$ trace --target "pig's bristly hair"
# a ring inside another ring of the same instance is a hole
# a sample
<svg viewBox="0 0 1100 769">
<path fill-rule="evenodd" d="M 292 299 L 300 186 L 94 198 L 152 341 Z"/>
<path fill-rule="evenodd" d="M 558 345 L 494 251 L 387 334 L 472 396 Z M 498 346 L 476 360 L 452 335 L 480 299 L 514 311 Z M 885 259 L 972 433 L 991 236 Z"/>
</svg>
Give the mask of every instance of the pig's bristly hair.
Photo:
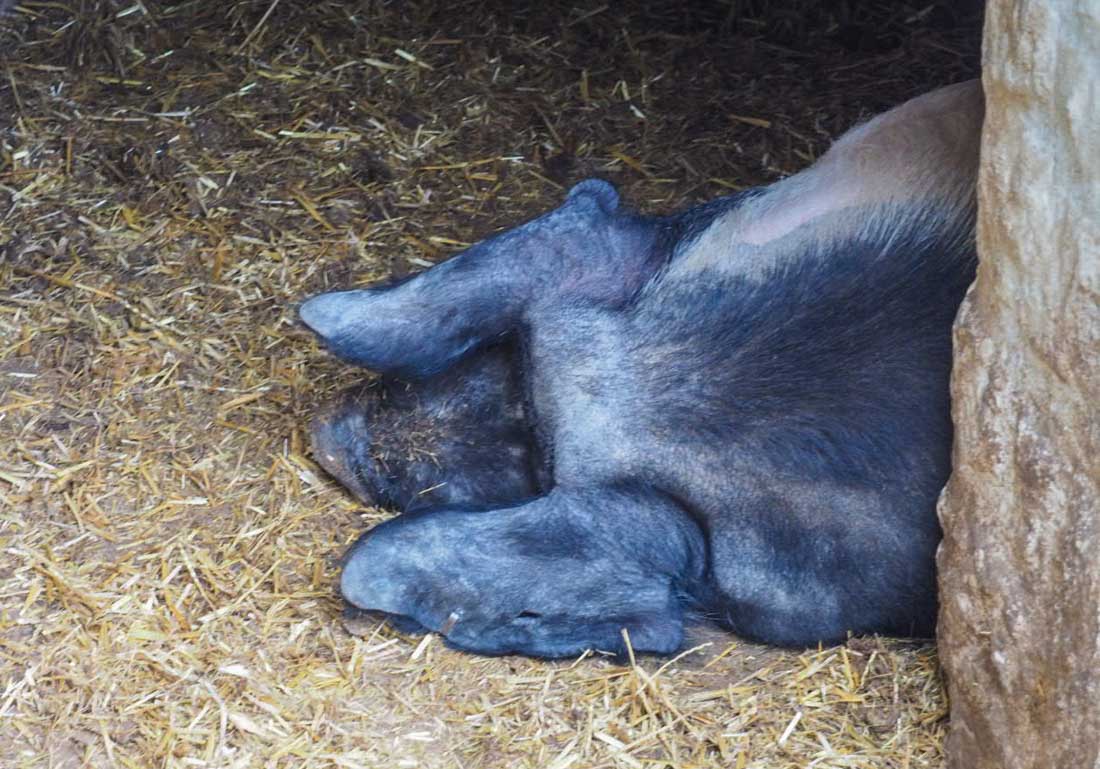
<svg viewBox="0 0 1100 769">
<path fill-rule="evenodd" d="M 844 435 L 842 457 L 834 455 L 832 439 L 819 441 L 811 455 L 833 456 L 829 473 L 870 472 L 862 480 L 878 482 L 868 468 L 901 459 L 905 453 L 895 448 L 879 453 L 858 434 L 847 435 L 846 423 L 858 424 L 867 413 L 880 414 L 880 422 L 914 418 L 924 407 L 904 408 L 901 404 L 916 395 L 910 383 L 914 362 L 929 357 L 919 368 L 923 378 L 930 368 L 950 366 L 950 320 L 974 272 L 973 220 L 957 219 L 946 232 L 936 212 L 900 210 L 884 205 L 869 213 L 867 225 L 845 240 L 800 239 L 789 246 L 789 259 L 773 263 L 758 277 L 712 268 L 695 272 L 692 282 L 669 275 L 652 283 L 632 314 L 632 321 L 646 328 L 645 344 L 631 354 L 647 360 L 654 350 L 676 350 L 680 367 L 667 372 L 655 359 L 647 369 L 658 380 L 652 392 L 684 392 L 684 381 L 705 382 L 705 390 L 681 401 L 687 412 L 679 414 L 674 398 L 655 411 L 667 419 L 744 437 L 747 431 L 787 435 L 778 445 L 801 446 L 789 431 L 797 422 L 799 434 Z M 881 430 L 875 435 L 896 441 L 925 427 L 899 424 L 896 430 Z M 761 452 L 783 465 L 784 453 Z M 707 344 L 699 343 L 699 328 L 705 329 Z M 886 475 L 899 475 L 900 467 L 889 467 Z M 793 465 L 803 461 L 806 454 L 797 452 Z"/>
</svg>

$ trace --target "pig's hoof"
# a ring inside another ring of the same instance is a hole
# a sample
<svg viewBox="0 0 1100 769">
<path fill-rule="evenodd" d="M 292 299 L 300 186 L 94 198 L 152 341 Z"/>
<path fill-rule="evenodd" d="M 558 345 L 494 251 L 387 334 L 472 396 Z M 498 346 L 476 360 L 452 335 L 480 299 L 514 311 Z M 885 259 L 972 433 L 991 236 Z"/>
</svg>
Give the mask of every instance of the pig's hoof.
<svg viewBox="0 0 1100 769">
<path fill-rule="evenodd" d="M 316 416 L 311 425 L 312 448 L 315 460 L 359 500 L 371 506 L 389 506 L 393 501 L 388 492 L 391 482 L 381 464 L 372 454 L 372 431 L 370 427 L 371 418 L 379 403 L 379 397 L 373 386 L 367 385 L 344 391 L 333 403 Z"/>
</svg>

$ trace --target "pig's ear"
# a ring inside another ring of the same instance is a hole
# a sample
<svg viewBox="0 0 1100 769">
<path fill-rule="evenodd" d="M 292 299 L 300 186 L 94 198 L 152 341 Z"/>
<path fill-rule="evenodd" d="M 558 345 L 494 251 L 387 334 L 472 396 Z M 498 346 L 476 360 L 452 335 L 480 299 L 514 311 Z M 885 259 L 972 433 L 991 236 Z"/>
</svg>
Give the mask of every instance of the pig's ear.
<svg viewBox="0 0 1100 769">
<path fill-rule="evenodd" d="M 298 309 L 300 319 L 314 332 L 329 343 L 341 335 L 361 312 L 362 298 L 366 291 L 339 291 L 317 295 L 304 302 Z"/>
<path fill-rule="evenodd" d="M 567 196 L 567 205 L 589 206 L 605 214 L 612 214 L 617 210 L 619 203 L 619 194 L 614 185 L 602 179 L 592 178 L 581 181 L 570 189 Z"/>
</svg>

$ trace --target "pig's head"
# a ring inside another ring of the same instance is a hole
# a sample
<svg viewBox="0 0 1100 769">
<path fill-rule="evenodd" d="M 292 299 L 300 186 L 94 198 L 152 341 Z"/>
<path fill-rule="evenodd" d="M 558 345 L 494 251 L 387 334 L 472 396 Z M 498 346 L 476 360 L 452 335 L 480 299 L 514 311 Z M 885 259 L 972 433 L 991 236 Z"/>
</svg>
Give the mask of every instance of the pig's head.
<svg viewBox="0 0 1100 769">
<path fill-rule="evenodd" d="M 513 331 L 523 323 L 526 311 L 540 302 L 577 300 L 613 304 L 631 297 L 658 268 L 662 257 L 657 246 L 659 223 L 622 210 L 616 189 L 608 182 L 592 178 L 573 186 L 562 206 L 524 224 L 491 237 L 404 282 L 319 295 L 302 304 L 299 315 L 335 355 L 351 363 L 404 378 L 422 378 L 446 368 L 469 351 Z"/>
</svg>

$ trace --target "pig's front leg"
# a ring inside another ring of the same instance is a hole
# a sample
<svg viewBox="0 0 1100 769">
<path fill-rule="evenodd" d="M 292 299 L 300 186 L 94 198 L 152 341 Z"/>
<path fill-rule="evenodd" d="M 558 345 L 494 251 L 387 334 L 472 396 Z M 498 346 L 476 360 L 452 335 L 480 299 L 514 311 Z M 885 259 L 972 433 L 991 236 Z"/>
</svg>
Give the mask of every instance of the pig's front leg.
<svg viewBox="0 0 1100 769">
<path fill-rule="evenodd" d="M 510 345 L 498 345 L 477 353 L 445 373 L 415 384 L 384 378 L 342 393 L 314 419 L 312 427 L 313 454 L 317 461 L 359 499 L 369 504 L 406 510 L 446 504 L 497 505 L 532 497 L 549 484 L 537 453 L 533 436 L 526 421 L 516 358 Z"/>
<path fill-rule="evenodd" d="M 624 628 L 635 651 L 671 653 L 683 643 L 684 597 L 700 584 L 705 570 L 705 545 L 699 526 L 672 500 L 643 486 L 625 485 L 612 487 L 556 488 L 544 497 L 511 506 L 479 509 L 441 508 L 399 516 L 367 532 L 348 554 L 341 580 L 341 592 L 353 606 L 411 620 L 400 625 L 440 632 L 452 646 L 485 654 L 519 653 L 545 657 L 573 656 L 589 649 L 625 653 Z"/>
</svg>

